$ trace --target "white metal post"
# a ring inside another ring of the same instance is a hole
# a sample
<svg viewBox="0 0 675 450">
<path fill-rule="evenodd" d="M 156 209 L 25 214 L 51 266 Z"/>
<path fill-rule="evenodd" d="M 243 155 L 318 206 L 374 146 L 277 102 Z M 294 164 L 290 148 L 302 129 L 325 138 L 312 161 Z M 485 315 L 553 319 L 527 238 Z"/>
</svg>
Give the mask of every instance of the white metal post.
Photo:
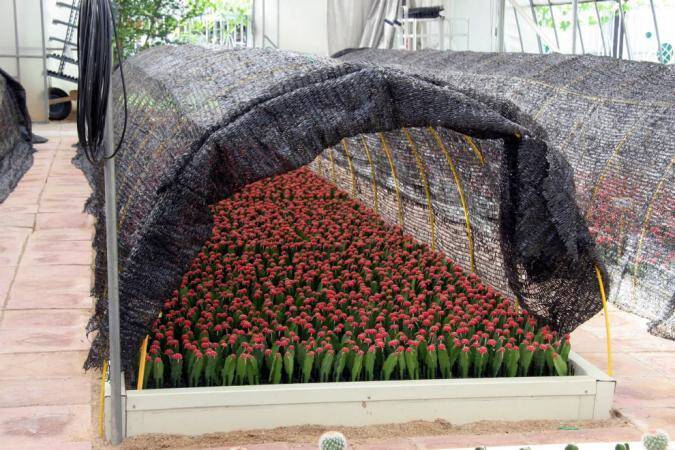
<svg viewBox="0 0 675 450">
<path fill-rule="evenodd" d="M 622 0 L 618 0 L 619 12 L 620 14 L 621 28 L 620 28 L 622 32 L 619 37 L 621 41 L 625 36 L 625 42 L 628 59 L 632 61 L 632 54 L 629 39 L 627 33 L 625 18 L 625 13 L 624 15 Z"/>
<path fill-rule="evenodd" d="M 661 42 L 659 30 L 658 25 L 657 17 L 654 6 L 653 0 L 650 0 L 650 6 L 652 14 L 654 25 L 657 42 L 658 50 L 660 53 L 661 49 Z"/>
<path fill-rule="evenodd" d="M 120 320 L 119 301 L 118 268 L 117 218 L 116 197 L 115 160 L 113 156 L 114 148 L 113 106 L 112 83 L 113 61 L 113 51 L 110 55 L 110 82 L 105 127 L 105 151 L 106 157 L 104 161 L 105 203 L 106 233 L 107 257 L 107 283 L 108 299 L 110 379 L 111 395 L 111 444 L 116 445 L 121 444 L 123 437 L 123 430 L 121 392 L 122 385 L 121 372 Z"/>
<path fill-rule="evenodd" d="M 505 34 L 504 30 L 505 22 L 505 9 L 506 7 L 505 0 L 498 0 L 497 32 L 496 34 L 497 42 L 497 52 L 505 52 Z"/>
<path fill-rule="evenodd" d="M 41 36 L 41 53 L 42 57 L 43 79 L 43 97 L 45 113 L 45 122 L 49 122 L 49 91 L 48 80 L 47 63 L 46 46 L 45 42 L 46 38 L 45 32 L 44 13 L 44 0 L 40 0 L 40 14 Z"/>
<path fill-rule="evenodd" d="M 573 0 L 572 5 L 573 10 L 572 27 L 573 35 L 572 50 L 572 54 L 576 54 L 577 29 L 578 15 L 578 0 Z"/>
<path fill-rule="evenodd" d="M 13 20 L 14 28 L 15 44 L 16 66 L 16 75 L 17 73 L 16 79 L 21 83 L 20 55 L 19 36 L 18 28 L 17 9 L 17 5 L 16 0 L 13 0 Z"/>
</svg>

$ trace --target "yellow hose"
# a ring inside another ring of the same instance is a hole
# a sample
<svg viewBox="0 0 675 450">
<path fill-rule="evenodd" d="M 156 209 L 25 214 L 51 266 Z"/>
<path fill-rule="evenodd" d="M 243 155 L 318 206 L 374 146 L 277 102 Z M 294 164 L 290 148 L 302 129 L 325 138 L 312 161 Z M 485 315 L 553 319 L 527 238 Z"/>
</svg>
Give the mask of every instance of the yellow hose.
<svg viewBox="0 0 675 450">
<path fill-rule="evenodd" d="M 394 184 L 397 199 L 398 211 L 398 218 L 399 224 L 403 229 L 404 223 L 403 211 L 402 204 L 399 183 L 391 151 L 387 142 L 386 138 L 383 133 L 379 132 L 378 135 L 380 138 L 385 156 L 387 157 L 390 167 Z"/>
<path fill-rule="evenodd" d="M 468 206 L 461 183 L 458 173 L 448 151 L 439 135 L 434 128 L 428 126 L 428 129 L 438 146 L 442 150 L 453 176 L 458 192 L 460 202 L 464 212 L 466 233 L 469 247 L 470 270 L 475 273 L 476 271 L 475 265 L 473 236 Z"/>
<path fill-rule="evenodd" d="M 428 218 L 431 236 L 431 241 L 430 243 L 432 252 L 436 250 L 436 242 L 435 219 L 432 202 L 431 193 L 424 166 L 421 156 L 420 156 L 414 141 L 406 128 L 402 128 L 402 130 L 409 142 L 411 150 L 416 160 L 420 176 L 424 186 L 426 196 L 428 212 Z"/>
<path fill-rule="evenodd" d="M 105 395 L 105 384 L 107 372 L 107 361 L 104 361 L 102 371 L 100 386 L 99 412 L 98 425 L 99 436 L 102 438 L 104 437 L 104 417 L 105 411 L 104 407 Z"/>
<path fill-rule="evenodd" d="M 600 291 L 602 302 L 605 319 L 606 336 L 607 358 L 607 372 L 611 377 L 613 372 L 612 367 L 612 360 L 611 341 L 610 324 L 605 291 L 604 284 L 601 272 L 599 267 L 595 266 L 595 269 Z"/>
<path fill-rule="evenodd" d="M 376 174 L 372 159 L 366 139 L 363 134 L 361 136 L 363 145 L 365 153 L 369 162 L 371 173 L 373 194 L 374 200 L 374 208 L 375 212 L 379 214 L 378 198 L 377 183 Z"/>
<path fill-rule="evenodd" d="M 142 343 L 141 348 L 139 359 L 139 370 L 137 380 L 137 390 L 143 390 L 143 382 L 145 370 L 146 362 L 147 345 L 149 337 L 147 334 Z"/>
<path fill-rule="evenodd" d="M 484 158 L 480 150 L 471 137 L 467 136 L 468 135 L 463 135 L 464 139 L 469 145 L 477 157 L 481 164 L 482 166 L 485 163 Z"/>
<path fill-rule="evenodd" d="M 331 165 L 331 169 L 332 179 L 333 184 L 337 184 L 336 170 L 335 163 L 332 152 L 332 148 L 329 148 L 327 151 Z"/>
<path fill-rule="evenodd" d="M 347 139 L 342 139 L 342 145 L 345 155 L 347 159 L 350 172 L 351 176 L 352 188 L 352 197 L 356 199 L 358 191 L 357 186 L 357 182 L 356 175 L 354 170 L 350 153 L 349 154 Z"/>
</svg>

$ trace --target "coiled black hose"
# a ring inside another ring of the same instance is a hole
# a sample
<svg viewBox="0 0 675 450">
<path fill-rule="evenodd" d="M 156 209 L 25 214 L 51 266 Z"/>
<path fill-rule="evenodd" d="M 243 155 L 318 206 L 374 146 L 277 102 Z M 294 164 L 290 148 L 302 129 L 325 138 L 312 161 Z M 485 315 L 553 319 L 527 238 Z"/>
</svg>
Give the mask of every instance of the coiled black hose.
<svg viewBox="0 0 675 450">
<path fill-rule="evenodd" d="M 81 0 L 78 27 L 78 59 L 79 75 L 78 79 L 77 124 L 79 142 L 88 160 L 93 164 L 100 164 L 104 158 L 112 158 L 118 151 L 123 141 L 127 125 L 127 95 L 122 63 L 122 57 L 111 0 Z M 111 44 L 114 36 L 124 98 L 124 121 L 120 139 L 112 154 L 105 156 L 104 139 L 108 102 L 112 100 L 109 96 L 111 65 Z"/>
</svg>

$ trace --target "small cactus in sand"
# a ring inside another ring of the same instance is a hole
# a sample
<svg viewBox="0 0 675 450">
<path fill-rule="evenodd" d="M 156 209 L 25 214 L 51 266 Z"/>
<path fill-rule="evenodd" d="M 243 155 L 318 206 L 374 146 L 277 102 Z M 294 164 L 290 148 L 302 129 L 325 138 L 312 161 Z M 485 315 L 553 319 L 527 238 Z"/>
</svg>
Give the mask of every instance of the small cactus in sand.
<svg viewBox="0 0 675 450">
<path fill-rule="evenodd" d="M 578 446 L 577 446 L 574 444 L 568 444 L 565 448 L 565 450 L 579 450 Z"/>
<path fill-rule="evenodd" d="M 630 450 L 630 447 L 628 443 L 619 443 L 615 445 L 615 450 Z"/>
<path fill-rule="evenodd" d="M 667 450 L 669 443 L 669 438 L 667 434 L 663 431 L 657 431 L 656 433 L 643 436 L 642 443 L 646 450 Z"/>
<path fill-rule="evenodd" d="M 348 448 L 348 444 L 346 438 L 342 433 L 333 431 L 324 433 L 320 438 L 319 443 L 319 450 L 344 450 Z"/>
</svg>

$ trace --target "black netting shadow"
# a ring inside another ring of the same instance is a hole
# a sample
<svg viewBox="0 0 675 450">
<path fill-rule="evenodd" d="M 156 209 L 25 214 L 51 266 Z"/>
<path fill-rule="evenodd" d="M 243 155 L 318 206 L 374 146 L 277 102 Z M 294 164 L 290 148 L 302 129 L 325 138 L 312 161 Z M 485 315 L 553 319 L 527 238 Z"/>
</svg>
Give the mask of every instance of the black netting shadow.
<svg viewBox="0 0 675 450">
<path fill-rule="evenodd" d="M 34 150 L 32 146 L 31 121 L 26 106 L 25 90 L 21 85 L 0 68 L 0 204 L 7 198 L 22 177 L 32 165 Z"/>
</svg>

